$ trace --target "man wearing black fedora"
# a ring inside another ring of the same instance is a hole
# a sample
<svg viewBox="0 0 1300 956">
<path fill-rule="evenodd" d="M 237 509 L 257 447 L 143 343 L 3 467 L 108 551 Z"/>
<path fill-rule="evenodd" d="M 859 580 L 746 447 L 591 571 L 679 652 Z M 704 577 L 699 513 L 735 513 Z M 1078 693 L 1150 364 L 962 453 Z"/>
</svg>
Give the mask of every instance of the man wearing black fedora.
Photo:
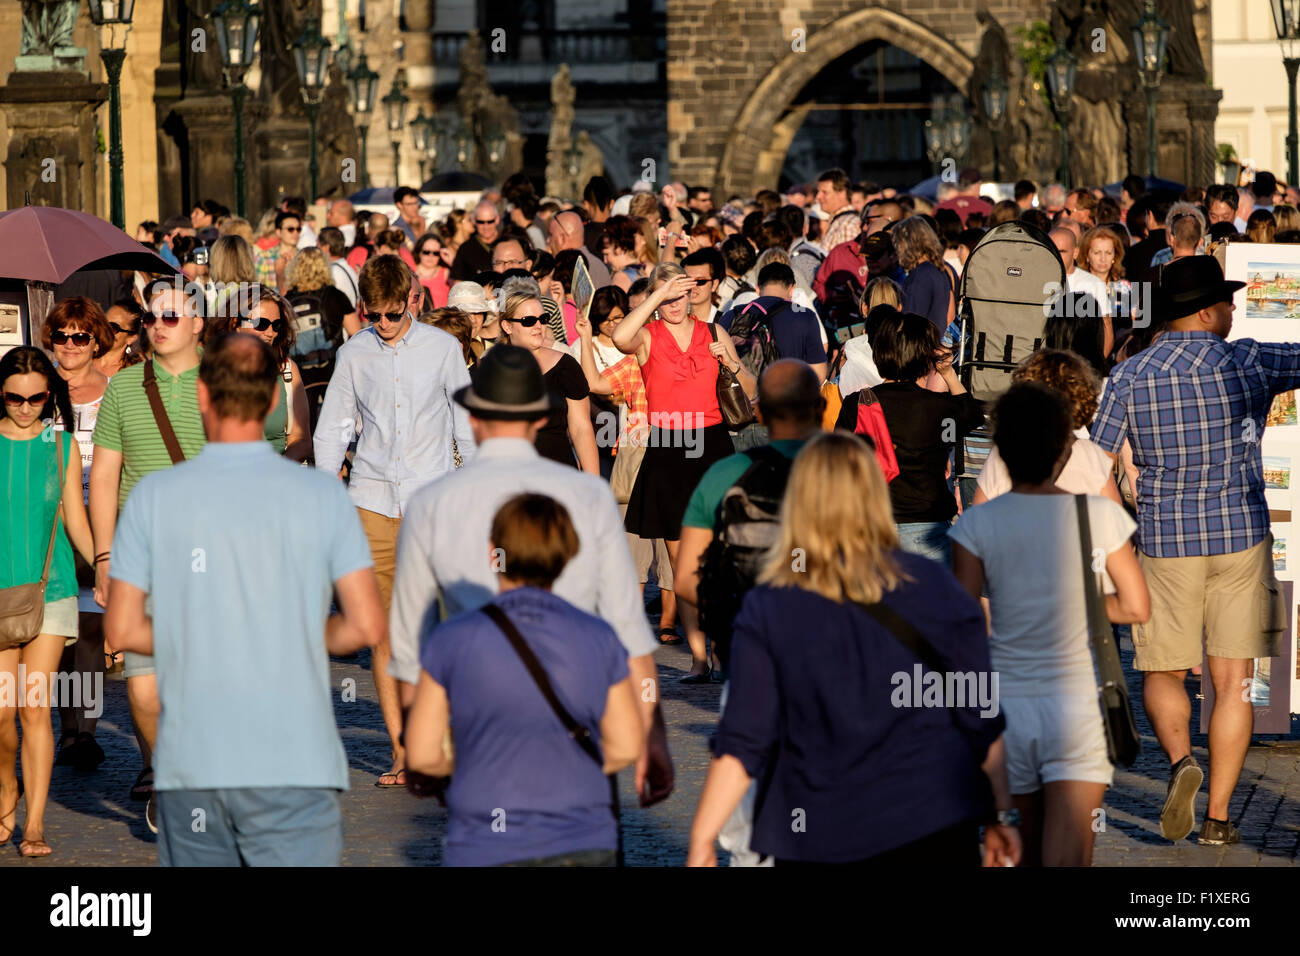
<svg viewBox="0 0 1300 956">
<path fill-rule="evenodd" d="M 422 488 L 410 501 L 401 530 L 390 620 L 393 655 L 388 672 L 399 681 L 403 710 L 410 708 L 420 676 L 420 646 L 441 619 L 484 606 L 497 595 L 499 568 L 494 568 L 487 549 L 494 514 L 505 500 L 525 492 L 544 494 L 562 503 L 573 519 L 580 549 L 554 584 L 552 592 L 582 610 L 606 619 L 627 651 L 648 738 L 636 771 L 636 789 L 644 806 L 660 801 L 672 793 L 673 775 L 657 694 L 657 673 L 653 657 L 658 645 L 648 626 L 637 574 L 614 496 L 605 480 L 541 458 L 532 444 L 540 428 L 562 398 L 547 389 L 539 365 L 525 348 L 500 344 L 484 354 L 473 373 L 471 385 L 454 392 L 454 400 L 468 411 L 478 449 L 472 462 Z"/>
<path fill-rule="evenodd" d="M 1151 346 L 1114 368 L 1089 437 L 1113 456 L 1128 441 L 1140 476 L 1136 486 L 1139 558 L 1150 592 L 1152 615 L 1147 625 L 1134 625 L 1135 666 L 1144 673 L 1144 706 L 1171 765 L 1171 775 L 1161 817 L 1161 833 L 1170 840 L 1183 840 L 1195 826 L 1194 800 L 1204 776 L 1189 747 L 1191 706 L 1184 684 L 1187 671 L 1207 655 L 1215 696 L 1210 722 L 1209 803 L 1198 841 L 1211 846 L 1238 842 L 1241 834 L 1228 819 L 1229 806 L 1251 738 L 1253 714 L 1248 693 L 1256 658 L 1269 657 L 1283 622 L 1273 570 L 1270 525 L 1259 442 L 1274 395 L 1300 386 L 1300 345 L 1226 340 L 1232 328 L 1235 294 L 1245 283 L 1226 281 L 1215 257 L 1196 254 L 1164 266 L 1155 295 L 1156 336 Z"/>
</svg>

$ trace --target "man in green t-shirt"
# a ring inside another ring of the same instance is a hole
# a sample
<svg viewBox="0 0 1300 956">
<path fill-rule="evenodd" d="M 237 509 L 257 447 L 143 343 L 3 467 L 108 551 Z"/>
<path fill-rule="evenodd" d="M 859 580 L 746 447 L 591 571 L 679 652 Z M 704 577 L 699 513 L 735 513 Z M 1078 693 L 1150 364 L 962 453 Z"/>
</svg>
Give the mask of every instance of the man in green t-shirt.
<svg viewBox="0 0 1300 956">
<path fill-rule="evenodd" d="M 768 447 L 793 460 L 806 442 L 820 431 L 825 404 L 817 374 L 809 364 L 797 359 L 781 359 L 766 367 L 758 379 L 758 417 L 769 428 L 771 440 Z M 691 496 L 684 516 L 674 573 L 674 587 L 679 599 L 698 605 L 701 560 L 714 538 L 718 526 L 720 507 L 726 493 L 756 463 L 749 453 L 741 452 L 716 462 L 704 475 Z M 731 815 L 719 836 L 720 844 L 730 852 L 733 866 L 759 866 L 761 858 L 749 848 L 752 825 L 752 812 L 756 788 L 753 784 L 740 805 Z"/>
<path fill-rule="evenodd" d="M 89 509 L 95 549 L 96 601 L 105 607 L 109 599 L 110 552 L 118 515 L 134 485 L 145 475 L 173 465 L 144 386 L 146 363 L 151 364 L 164 412 L 186 460 L 195 457 L 206 441 L 197 401 L 199 344 L 204 325 L 199 309 L 202 293 L 193 283 L 181 286 L 179 278 L 155 280 L 146 291 L 150 310 L 142 319 L 152 350 L 152 358 L 121 371 L 111 379 L 103 398 L 92 439 L 95 447 L 89 481 Z M 143 768 L 131 792 L 132 799 L 147 799 L 146 821 L 156 834 L 152 781 L 152 755 L 159 713 L 159 701 L 152 657 L 127 652 L 124 669 L 133 724 L 142 755 Z"/>
</svg>

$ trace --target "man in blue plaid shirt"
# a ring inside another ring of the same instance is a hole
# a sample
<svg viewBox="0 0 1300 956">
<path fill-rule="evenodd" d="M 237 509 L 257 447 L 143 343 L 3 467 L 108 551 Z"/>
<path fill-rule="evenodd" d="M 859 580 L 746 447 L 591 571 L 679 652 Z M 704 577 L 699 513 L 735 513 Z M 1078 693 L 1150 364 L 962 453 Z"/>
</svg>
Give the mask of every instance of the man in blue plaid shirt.
<svg viewBox="0 0 1300 956">
<path fill-rule="evenodd" d="M 1183 684 L 1188 670 L 1207 656 L 1215 697 L 1210 726 L 1209 807 L 1198 841 L 1211 846 L 1240 841 L 1240 833 L 1227 819 L 1229 803 L 1250 743 L 1253 714 L 1248 694 L 1255 658 L 1268 657 L 1281 626 L 1259 440 L 1274 395 L 1300 386 L 1300 345 L 1265 344 L 1249 340 L 1226 341 L 1232 325 L 1233 295 L 1244 283 L 1226 281 L 1216 259 L 1201 254 L 1166 265 L 1156 297 L 1162 328 L 1151 346 L 1114 369 L 1089 437 L 1112 456 L 1128 441 L 1140 476 L 1136 487 L 1139 558 L 1151 592 L 1151 622 L 1133 627 L 1136 668 L 1145 673 L 1144 704 L 1160 743 L 1171 761 L 1171 779 L 1161 817 L 1161 833 L 1170 840 L 1183 840 L 1194 827 L 1194 799 L 1204 776 L 1190 750 L 1190 702 Z"/>
</svg>

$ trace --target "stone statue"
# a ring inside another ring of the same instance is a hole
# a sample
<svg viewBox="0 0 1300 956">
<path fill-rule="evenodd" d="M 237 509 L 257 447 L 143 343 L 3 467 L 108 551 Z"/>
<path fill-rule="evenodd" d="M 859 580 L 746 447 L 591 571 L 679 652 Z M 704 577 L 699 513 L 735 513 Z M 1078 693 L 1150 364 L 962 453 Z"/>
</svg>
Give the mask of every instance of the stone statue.
<svg viewBox="0 0 1300 956">
<path fill-rule="evenodd" d="M 973 107 L 975 117 L 969 153 L 969 163 L 992 172 L 993 136 L 1003 136 L 1014 111 L 1014 93 L 1010 73 L 1011 49 L 1005 31 L 982 3 L 976 13 L 977 21 L 984 27 L 974 62 L 974 68 L 966 89 L 966 97 Z M 1000 125 L 995 129 L 984 108 L 983 88 L 993 76 L 999 76 L 1008 87 L 1007 99 Z M 1005 155 L 1005 148 L 1001 157 L 1003 176 L 1012 167 L 1011 156 Z"/>
<path fill-rule="evenodd" d="M 483 42 L 477 31 L 471 29 L 460 54 L 460 71 L 457 105 L 461 128 L 471 135 L 470 153 L 463 164 L 464 169 L 485 174 L 489 179 L 500 179 L 502 171 L 513 171 L 522 165 L 523 138 L 520 132 L 517 112 L 506 97 L 494 94 L 488 78 Z M 497 131 L 504 137 L 504 150 L 494 163 L 488 141 Z"/>
<path fill-rule="evenodd" d="M 219 51 L 214 37 L 210 39 L 213 45 L 204 52 L 194 51 L 194 44 L 187 40 L 180 45 L 185 67 L 185 93 L 189 95 L 217 92 L 221 89 L 223 81 Z M 206 24 L 219 0 L 187 0 L 186 5 L 189 14 L 188 22 L 193 30 L 193 24 Z"/>
<path fill-rule="evenodd" d="M 551 81 L 552 120 L 547 149 L 546 192 L 551 196 L 567 196 L 570 179 L 568 171 L 568 152 L 572 143 L 572 126 L 575 114 L 574 110 L 575 90 L 571 80 L 570 67 L 562 63 Z"/>
<path fill-rule="evenodd" d="M 73 33 L 79 12 L 79 0 L 22 0 L 22 24 L 20 56 L 54 56 L 57 49 L 73 47 Z"/>
<path fill-rule="evenodd" d="M 604 162 L 603 153 L 586 130 L 582 130 L 577 133 L 576 143 L 581 157 L 577 176 L 575 177 L 572 190 L 567 195 L 576 198 L 580 197 L 583 189 L 588 181 L 595 176 L 604 175 Z"/>
<path fill-rule="evenodd" d="M 321 13 L 321 0 L 279 0 L 274 3 L 262 4 L 262 18 L 259 33 L 261 84 L 258 95 L 269 108 L 271 117 L 283 115 L 306 116 L 299 91 L 300 83 L 292 52 L 290 48 L 300 35 L 308 17 L 315 16 L 319 21 Z"/>
<path fill-rule="evenodd" d="M 79 13 L 79 0 L 21 0 L 21 25 L 20 54 L 15 60 L 15 69 L 20 71 L 83 70 L 86 50 L 73 45 L 73 34 Z"/>
</svg>

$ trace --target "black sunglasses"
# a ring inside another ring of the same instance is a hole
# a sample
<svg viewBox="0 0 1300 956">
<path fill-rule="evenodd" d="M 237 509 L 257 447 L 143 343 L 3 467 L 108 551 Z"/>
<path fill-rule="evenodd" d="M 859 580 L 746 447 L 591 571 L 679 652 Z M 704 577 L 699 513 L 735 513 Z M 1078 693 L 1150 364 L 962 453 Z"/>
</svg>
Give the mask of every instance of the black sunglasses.
<svg viewBox="0 0 1300 956">
<path fill-rule="evenodd" d="M 138 331 L 138 326 L 132 327 L 124 327 L 115 323 L 110 322 L 109 325 L 118 333 L 130 335 L 136 334 Z"/>
<path fill-rule="evenodd" d="M 705 285 L 709 283 L 714 280 L 707 278 L 695 278 L 694 282 L 696 286 L 701 286 Z"/>
<path fill-rule="evenodd" d="M 485 219 L 477 219 L 474 221 L 478 224 L 494 224 L 498 222 L 496 218 L 484 220 Z"/>
<path fill-rule="evenodd" d="M 271 320 L 259 315 L 241 315 L 238 324 L 238 329 L 247 329 L 262 332 L 272 328 L 278 332 L 282 330 L 284 323 L 282 319 Z"/>
<path fill-rule="evenodd" d="M 80 347 L 84 347 L 90 344 L 93 338 L 91 334 L 87 332 L 79 332 L 69 333 L 62 331 L 56 331 L 51 334 L 51 340 L 54 345 L 64 345 L 70 342 L 76 346 Z"/>
<path fill-rule="evenodd" d="M 522 316 L 520 317 L 507 320 L 526 328 L 530 328 L 543 320 L 543 318 L 538 316 Z"/>
<path fill-rule="evenodd" d="M 50 393 L 46 390 L 29 396 L 23 396 L 17 393 L 7 391 L 3 393 L 6 405 L 13 407 L 19 407 L 25 404 L 31 405 L 33 407 L 43 407 L 47 401 Z"/>
<path fill-rule="evenodd" d="M 366 320 L 372 323 L 376 323 L 385 318 L 394 323 L 401 321 L 404 317 L 406 313 L 404 311 L 394 312 L 387 312 L 367 311 L 362 313 Z"/>
<path fill-rule="evenodd" d="M 182 316 L 173 312 L 165 312 L 157 316 L 151 313 L 142 317 L 141 321 L 145 328 L 151 328 L 159 319 L 167 327 L 172 328 L 176 327 L 181 320 Z"/>
</svg>

